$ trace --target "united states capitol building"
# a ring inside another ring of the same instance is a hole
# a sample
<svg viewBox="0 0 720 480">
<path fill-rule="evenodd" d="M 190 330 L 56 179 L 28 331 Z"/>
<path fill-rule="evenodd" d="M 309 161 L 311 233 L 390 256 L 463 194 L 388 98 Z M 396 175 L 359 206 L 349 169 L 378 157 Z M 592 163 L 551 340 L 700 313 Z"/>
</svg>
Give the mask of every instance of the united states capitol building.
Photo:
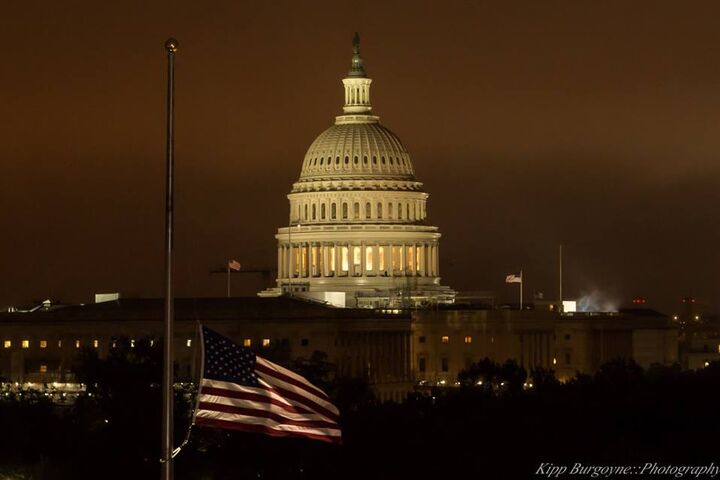
<svg viewBox="0 0 720 480">
<path fill-rule="evenodd" d="M 528 370 L 539 367 L 551 369 L 563 380 L 579 372 L 592 373 L 603 363 L 618 358 L 634 358 L 640 365 L 671 364 L 678 360 L 677 328 L 667 317 L 649 310 L 630 309 L 617 312 L 561 314 L 555 309 L 532 305 L 523 310 L 496 309 L 491 305 L 470 302 L 440 282 L 440 230 L 427 222 L 427 195 L 415 174 L 409 153 L 397 136 L 381 124 L 371 107 L 370 86 L 356 36 L 349 74 L 342 80 L 345 100 L 342 114 L 311 143 L 290 194 L 288 223 L 277 230 L 277 283 L 254 297 L 177 299 L 175 303 L 175 356 L 179 380 L 192 381 L 199 375 L 198 321 L 263 355 L 273 353 L 279 361 L 310 357 L 314 351 L 325 352 L 339 376 L 366 378 L 382 400 L 400 400 L 410 390 L 429 385 L 453 385 L 461 369 L 487 357 L 501 363 L 512 358 Z M 9 308 L 0 314 L 0 381 L 49 385 L 74 385 L 73 361 L 83 349 L 95 349 L 100 357 L 107 356 L 122 338 L 133 343 L 144 339 L 157 346 L 162 331 L 163 303 L 160 299 L 126 298 L 119 294 L 97 297 L 95 304 L 63 305 L 49 301 L 28 310 Z"/>
<path fill-rule="evenodd" d="M 343 114 L 336 117 L 333 125 L 318 136 L 309 147 L 302 165 L 300 176 L 288 196 L 290 212 L 288 225 L 277 229 L 277 286 L 259 293 L 264 297 L 290 294 L 343 307 L 407 307 L 453 302 L 454 292 L 439 283 L 439 229 L 427 223 L 427 194 L 423 190 L 423 184 L 416 178 L 409 152 L 395 134 L 380 123 L 380 118 L 373 113 L 370 97 L 371 80 L 366 74 L 356 34 L 350 71 L 342 81 L 344 88 Z"/>
</svg>

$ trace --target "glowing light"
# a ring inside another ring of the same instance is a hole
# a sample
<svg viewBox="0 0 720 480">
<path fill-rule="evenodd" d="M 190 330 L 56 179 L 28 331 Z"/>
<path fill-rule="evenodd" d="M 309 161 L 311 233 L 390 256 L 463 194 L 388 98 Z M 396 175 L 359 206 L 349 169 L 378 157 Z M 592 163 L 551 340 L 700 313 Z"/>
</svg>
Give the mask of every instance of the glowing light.
<svg viewBox="0 0 720 480">
<path fill-rule="evenodd" d="M 29 340 L 22 340 L 21 345 L 22 348 L 25 349 L 29 348 L 30 344 Z"/>
<path fill-rule="evenodd" d="M 470 336 L 465 336 L 464 339 L 464 343 L 466 343 L 467 344 L 472 343 L 472 337 Z"/>
<path fill-rule="evenodd" d="M 4 348 L 7 349 L 12 347 L 12 342 L 9 340 L 4 340 L 3 345 Z"/>
<path fill-rule="evenodd" d="M 252 343 L 252 340 L 248 338 L 245 338 L 243 341 L 243 346 L 246 347 L 251 347 Z"/>
<path fill-rule="evenodd" d="M 75 348 L 80 348 L 81 344 L 80 340 L 76 340 L 75 343 Z"/>
<path fill-rule="evenodd" d="M 442 336 L 441 338 L 441 342 L 445 344 L 449 343 L 449 336 Z"/>
<path fill-rule="evenodd" d="M 552 360 L 553 365 L 556 365 L 557 364 L 557 360 L 558 359 L 554 358 Z"/>
<path fill-rule="evenodd" d="M 47 365 L 40 365 L 40 370 L 39 368 L 40 373 L 47 373 Z"/>
<path fill-rule="evenodd" d="M 99 346 L 99 342 L 96 338 L 94 341 L 93 339 L 93 346 L 94 348 L 98 348 Z"/>
<path fill-rule="evenodd" d="M 47 348 L 47 340 L 40 340 L 39 345 L 41 349 Z"/>
<path fill-rule="evenodd" d="M 269 346 L 270 344 L 270 339 L 269 339 L 266 338 L 262 340 L 262 346 L 265 347 Z"/>
<path fill-rule="evenodd" d="M 704 362 L 704 367 L 708 367 L 709 366 L 709 362 L 707 361 Z"/>
<path fill-rule="evenodd" d="M 192 339 L 187 339 L 186 342 L 186 347 L 191 347 L 192 343 Z"/>
</svg>

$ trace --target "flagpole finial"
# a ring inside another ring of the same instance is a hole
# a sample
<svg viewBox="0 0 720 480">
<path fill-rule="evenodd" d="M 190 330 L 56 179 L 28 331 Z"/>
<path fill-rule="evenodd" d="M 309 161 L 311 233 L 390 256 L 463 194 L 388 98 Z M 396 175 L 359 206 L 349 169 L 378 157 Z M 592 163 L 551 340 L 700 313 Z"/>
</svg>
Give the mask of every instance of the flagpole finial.
<svg viewBox="0 0 720 480">
<path fill-rule="evenodd" d="M 178 50 L 179 44 L 179 43 L 175 38 L 171 37 L 165 42 L 165 46 L 166 50 L 170 53 L 174 53 Z"/>
</svg>

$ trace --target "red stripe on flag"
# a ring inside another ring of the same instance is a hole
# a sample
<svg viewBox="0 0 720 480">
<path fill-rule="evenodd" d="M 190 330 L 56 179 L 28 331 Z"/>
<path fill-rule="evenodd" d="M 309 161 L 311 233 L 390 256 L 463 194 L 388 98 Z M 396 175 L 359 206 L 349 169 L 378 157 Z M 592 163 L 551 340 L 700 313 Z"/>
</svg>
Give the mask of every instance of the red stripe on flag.
<svg viewBox="0 0 720 480">
<path fill-rule="evenodd" d="M 250 408 L 246 408 L 229 405 L 206 402 L 200 402 L 199 409 L 234 414 L 270 419 L 284 425 L 290 425 L 311 428 L 324 428 L 339 429 L 338 423 L 332 422 L 318 420 L 306 420 L 302 421 L 289 419 L 277 413 L 266 410 L 261 410 Z"/>
<path fill-rule="evenodd" d="M 311 414 L 315 412 L 297 406 L 289 405 L 266 395 L 224 389 L 220 388 L 203 386 L 200 392 L 202 394 L 212 395 L 229 398 L 265 402 L 280 407 L 291 413 L 302 414 Z"/>
<path fill-rule="evenodd" d="M 305 383 L 266 366 L 257 361 L 255 368 L 258 371 L 274 377 L 286 383 L 291 384 L 308 392 L 324 400 L 329 401 L 329 397 L 324 392 L 308 383 Z"/>
<path fill-rule="evenodd" d="M 259 433 L 265 434 L 271 436 L 282 437 L 286 436 L 297 437 L 302 437 L 326 442 L 336 444 L 342 444 L 342 440 L 340 436 L 334 436 L 305 433 L 289 431 L 276 430 L 263 425 L 236 423 L 236 422 L 198 417 L 195 421 L 195 425 L 237 430 L 241 431 Z"/>
</svg>

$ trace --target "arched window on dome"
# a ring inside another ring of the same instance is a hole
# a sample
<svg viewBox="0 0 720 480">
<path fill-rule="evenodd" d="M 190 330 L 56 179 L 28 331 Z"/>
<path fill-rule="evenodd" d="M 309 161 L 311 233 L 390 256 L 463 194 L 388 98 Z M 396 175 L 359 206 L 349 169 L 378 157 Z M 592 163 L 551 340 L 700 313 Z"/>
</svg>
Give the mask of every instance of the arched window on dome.
<svg viewBox="0 0 720 480">
<path fill-rule="evenodd" d="M 406 219 L 410 219 L 410 207 L 409 203 L 406 203 Z"/>
<path fill-rule="evenodd" d="M 345 202 L 343 202 L 342 207 L 342 217 L 343 219 L 347 219 L 348 217 L 348 204 Z"/>
<path fill-rule="evenodd" d="M 367 202 L 365 208 L 365 218 L 367 219 L 371 219 L 371 203 L 369 202 Z"/>
<path fill-rule="evenodd" d="M 372 158 L 372 163 L 375 165 L 377 165 L 377 158 L 378 157 L 374 156 Z"/>
<path fill-rule="evenodd" d="M 321 157 L 320 160 L 320 165 L 322 166 L 324 163 L 324 157 Z"/>
<path fill-rule="evenodd" d="M 335 220 L 337 217 L 337 207 L 336 203 L 332 203 L 331 208 L 331 219 Z"/>
<path fill-rule="evenodd" d="M 382 219 L 383 217 L 382 204 L 383 203 L 379 202 L 377 204 L 377 217 L 378 219 Z"/>
<path fill-rule="evenodd" d="M 363 160 L 364 165 L 367 165 L 368 163 L 368 159 L 366 155 L 365 157 L 364 155 Z"/>
<path fill-rule="evenodd" d="M 393 217 L 393 205 L 392 203 L 388 203 L 388 219 L 392 219 Z"/>
<path fill-rule="evenodd" d="M 393 157 L 389 157 L 389 161 L 390 165 L 393 165 Z"/>
<path fill-rule="evenodd" d="M 312 220 L 316 220 L 316 204 L 313 204 L 312 207 Z"/>
<path fill-rule="evenodd" d="M 400 203 L 397 204 L 398 219 L 402 219 L 402 204 Z"/>
<path fill-rule="evenodd" d="M 384 166 L 386 164 L 386 160 L 384 156 L 382 157 L 381 158 L 381 162 Z"/>
<path fill-rule="evenodd" d="M 357 202 L 355 202 L 354 205 L 353 210 L 354 208 L 353 214 L 353 218 L 355 219 L 359 219 L 360 217 L 360 204 Z"/>
<path fill-rule="evenodd" d="M 359 160 L 357 156 L 355 156 L 354 159 L 354 163 L 356 166 L 359 162 Z"/>
<path fill-rule="evenodd" d="M 306 203 L 304 206 L 304 220 L 307 220 L 308 218 L 308 206 Z"/>
<path fill-rule="evenodd" d="M 336 165 L 339 165 L 340 163 L 340 158 L 338 155 L 336 158 Z"/>
<path fill-rule="evenodd" d="M 326 219 L 326 206 L 323 202 L 323 204 L 321 204 L 321 209 L 320 207 L 321 215 L 321 219 L 324 220 Z"/>
<path fill-rule="evenodd" d="M 348 165 L 349 163 L 349 156 L 345 156 L 345 165 Z"/>
</svg>

